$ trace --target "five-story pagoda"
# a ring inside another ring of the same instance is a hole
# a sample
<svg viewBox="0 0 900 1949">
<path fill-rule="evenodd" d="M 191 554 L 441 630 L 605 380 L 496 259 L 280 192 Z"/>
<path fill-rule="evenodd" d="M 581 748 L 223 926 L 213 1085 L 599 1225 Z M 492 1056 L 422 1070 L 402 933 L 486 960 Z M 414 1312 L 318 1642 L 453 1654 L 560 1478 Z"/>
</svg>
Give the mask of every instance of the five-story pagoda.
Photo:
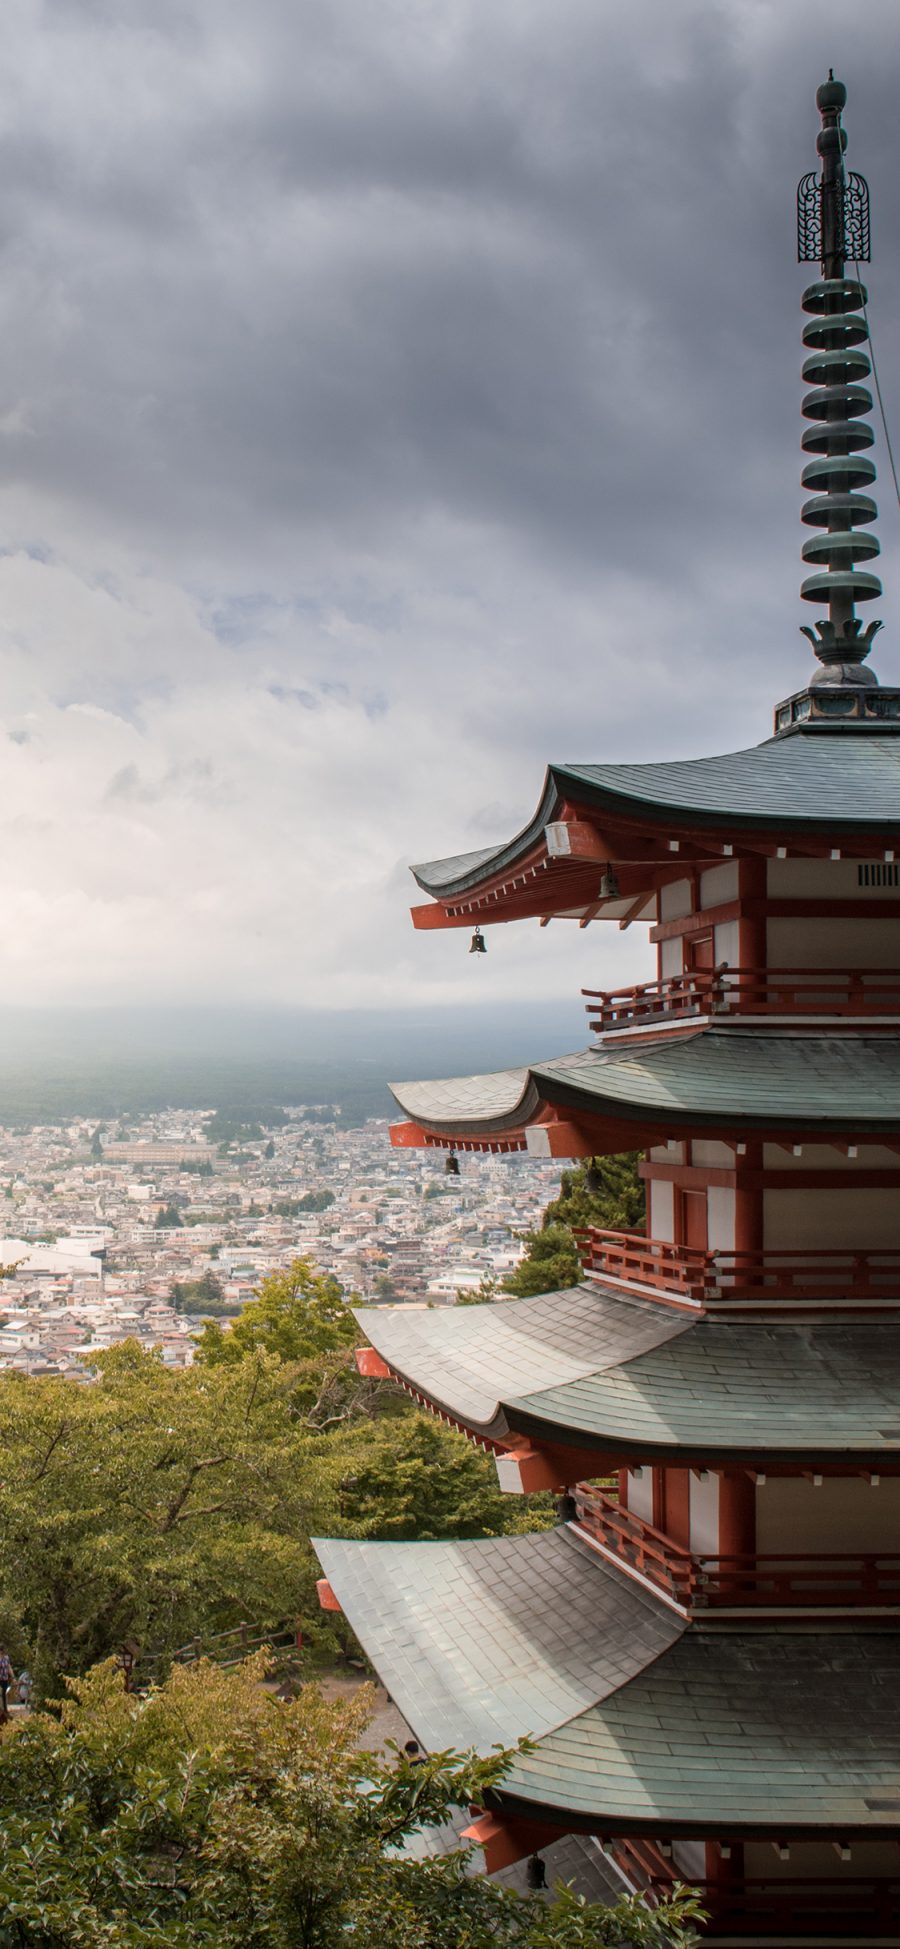
<svg viewBox="0 0 900 1949">
<path fill-rule="evenodd" d="M 702 1887 L 711 1943 L 889 1944 L 900 1936 L 900 689 L 882 689 L 865 662 L 877 624 L 862 628 L 855 607 L 881 591 L 867 563 L 875 557 L 866 291 L 845 266 L 868 258 L 868 192 L 844 167 L 843 87 L 831 79 L 818 91 L 820 172 L 800 183 L 800 253 L 823 272 L 804 294 L 805 597 L 829 612 L 809 633 L 821 668 L 776 711 L 774 737 L 749 751 L 676 763 L 551 765 L 536 816 L 509 845 L 415 870 L 430 903 L 413 911 L 417 926 L 475 927 L 525 917 L 650 921 L 658 979 L 637 989 L 589 995 L 590 1048 L 519 1071 L 396 1088 L 405 1116 L 394 1142 L 572 1158 L 642 1148 L 648 1205 L 647 1236 L 594 1231 L 584 1236 L 582 1284 L 537 1298 L 442 1310 L 365 1309 L 363 1371 L 391 1373 L 424 1404 L 495 1450 L 502 1485 L 524 1494 L 549 1487 L 564 1496 L 555 1530 L 502 1540 L 422 1544 L 320 1543 L 324 1601 L 339 1603 L 418 1737 L 431 1747 L 534 1740 L 473 1826 L 491 1869 L 573 1830 L 599 1836 L 628 1878 L 653 1893 L 680 1877 Z"/>
</svg>

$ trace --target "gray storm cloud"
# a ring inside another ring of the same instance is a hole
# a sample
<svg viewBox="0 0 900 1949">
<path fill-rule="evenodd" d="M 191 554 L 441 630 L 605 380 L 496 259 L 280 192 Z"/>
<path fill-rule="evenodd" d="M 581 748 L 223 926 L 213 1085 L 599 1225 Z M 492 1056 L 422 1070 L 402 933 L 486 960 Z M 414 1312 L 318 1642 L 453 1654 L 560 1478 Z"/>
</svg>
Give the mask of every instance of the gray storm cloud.
<svg viewBox="0 0 900 1949">
<path fill-rule="evenodd" d="M 545 760 L 691 753 L 764 737 L 773 701 L 803 680 L 809 656 L 799 636 L 799 290 L 791 211 L 795 181 L 814 159 L 814 89 L 831 64 L 848 83 L 851 161 L 870 178 L 874 208 L 873 327 L 889 414 L 900 410 L 893 346 L 900 293 L 894 99 L 900 20 L 892 0 L 876 0 L 848 26 L 837 2 L 597 5 L 595 0 L 440 0 L 262 0 L 250 10 L 229 0 L 13 1 L 7 12 L 0 104 L 0 815 L 4 911 L 16 941 L 0 972 L 0 999 L 211 996 L 334 1004 L 472 998 L 459 936 L 411 937 L 401 863 L 502 837 L 533 810 Z M 521 998 L 642 970 L 638 940 L 562 928 L 498 930 L 486 981 Z M 897 531 L 881 456 L 885 676 L 897 676 Z"/>
</svg>

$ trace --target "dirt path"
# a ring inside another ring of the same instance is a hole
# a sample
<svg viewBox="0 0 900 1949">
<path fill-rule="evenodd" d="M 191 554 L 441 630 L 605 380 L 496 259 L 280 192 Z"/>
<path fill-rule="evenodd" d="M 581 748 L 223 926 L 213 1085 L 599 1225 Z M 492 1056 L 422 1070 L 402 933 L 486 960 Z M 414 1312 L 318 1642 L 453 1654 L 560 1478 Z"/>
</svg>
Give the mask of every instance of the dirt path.
<svg viewBox="0 0 900 1949">
<path fill-rule="evenodd" d="M 374 1714 L 359 1742 L 368 1749 L 379 1752 L 383 1751 L 388 1740 L 394 1740 L 401 1746 L 412 1736 L 409 1727 L 381 1684 L 375 1681 L 376 1705 Z M 352 1699 L 367 1681 L 362 1676 L 329 1674 L 318 1680 L 324 1696 L 329 1700 Z"/>
</svg>

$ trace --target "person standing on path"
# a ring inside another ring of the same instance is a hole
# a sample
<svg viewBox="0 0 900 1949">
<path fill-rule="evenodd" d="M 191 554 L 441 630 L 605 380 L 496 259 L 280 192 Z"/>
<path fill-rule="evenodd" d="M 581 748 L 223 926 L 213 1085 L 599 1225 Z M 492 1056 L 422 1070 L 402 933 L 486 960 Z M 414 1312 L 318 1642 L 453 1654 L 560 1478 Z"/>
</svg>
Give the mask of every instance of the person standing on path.
<svg viewBox="0 0 900 1949">
<path fill-rule="evenodd" d="M 6 1721 L 9 1716 L 7 1703 L 9 1688 L 14 1678 L 13 1667 L 5 1646 L 0 1644 L 0 1700 L 3 1704 L 0 1708 L 0 1720 Z"/>
</svg>

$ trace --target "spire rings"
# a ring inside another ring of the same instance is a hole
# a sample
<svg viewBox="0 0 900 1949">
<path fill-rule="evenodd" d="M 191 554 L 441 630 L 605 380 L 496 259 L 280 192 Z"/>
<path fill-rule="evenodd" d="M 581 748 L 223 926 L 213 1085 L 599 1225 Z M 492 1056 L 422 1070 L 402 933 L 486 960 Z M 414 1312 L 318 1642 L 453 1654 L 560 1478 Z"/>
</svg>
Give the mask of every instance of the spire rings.
<svg viewBox="0 0 900 1949">
<path fill-rule="evenodd" d="M 804 541 L 801 559 L 817 570 L 800 585 L 803 600 L 834 604 L 851 615 L 853 604 L 874 599 L 882 593 L 878 576 L 857 565 L 875 560 L 881 548 L 869 525 L 877 518 L 877 507 L 870 495 L 853 493 L 851 489 L 874 479 L 874 463 L 855 458 L 874 444 L 874 432 L 866 417 L 873 410 L 873 395 L 861 381 L 872 371 L 868 354 L 857 349 L 868 337 L 863 308 L 867 297 L 863 286 L 855 279 L 827 278 L 808 287 L 801 302 L 811 321 L 804 326 L 803 339 L 811 354 L 803 361 L 803 378 L 813 384 L 802 400 L 802 414 L 809 423 L 801 436 L 804 453 L 824 456 L 803 470 L 803 484 L 819 490 L 802 508 L 801 517 L 806 526 L 819 530 Z"/>
</svg>

